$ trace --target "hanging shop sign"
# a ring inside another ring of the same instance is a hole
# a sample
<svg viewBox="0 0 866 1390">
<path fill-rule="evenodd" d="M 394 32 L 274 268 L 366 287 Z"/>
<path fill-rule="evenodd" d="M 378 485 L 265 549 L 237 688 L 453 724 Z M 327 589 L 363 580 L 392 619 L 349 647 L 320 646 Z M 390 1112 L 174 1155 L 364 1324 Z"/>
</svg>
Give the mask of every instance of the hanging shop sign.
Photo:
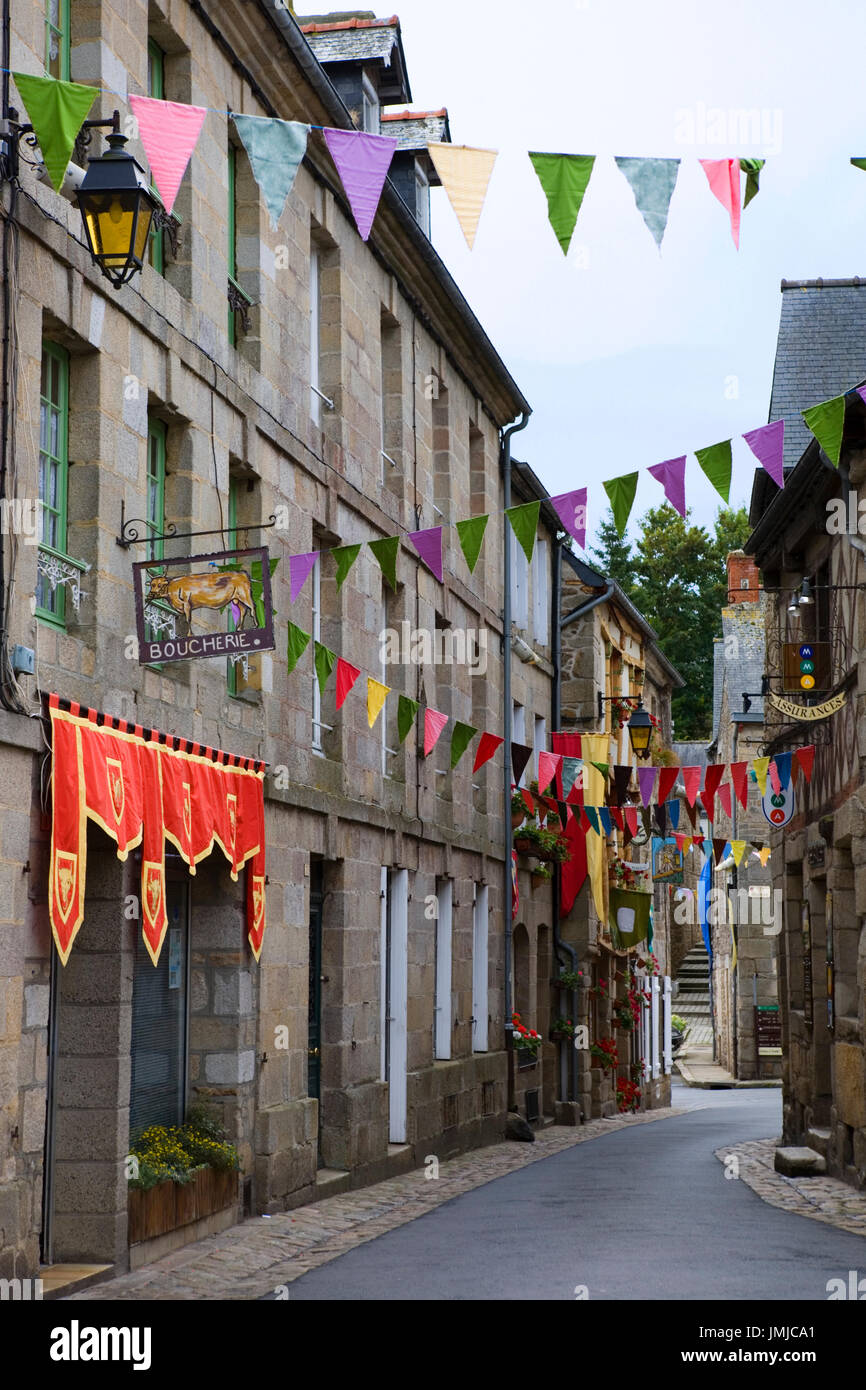
<svg viewBox="0 0 866 1390">
<path fill-rule="evenodd" d="M 815 722 L 828 718 L 840 710 L 847 701 L 847 692 L 843 691 L 818 705 L 806 706 L 798 704 L 771 693 L 767 697 L 770 704 L 788 718 L 803 722 Z"/>
<path fill-rule="evenodd" d="M 271 592 L 271 564 L 267 548 L 251 548 L 133 564 L 139 663 L 148 665 L 203 658 L 248 656 L 275 649 Z"/>
<path fill-rule="evenodd" d="M 678 885 L 683 884 L 683 854 L 674 839 L 653 837 L 652 846 L 652 877 L 654 881 Z"/>
<path fill-rule="evenodd" d="M 794 813 L 794 790 L 792 782 L 777 792 L 773 790 L 771 783 L 768 779 L 766 790 L 762 798 L 762 810 L 769 823 L 776 828 L 780 828 L 789 823 Z"/>
<path fill-rule="evenodd" d="M 783 645 L 783 691 L 794 693 L 807 693 L 825 691 L 832 687 L 831 668 L 831 647 L 829 642 L 790 642 Z"/>
</svg>

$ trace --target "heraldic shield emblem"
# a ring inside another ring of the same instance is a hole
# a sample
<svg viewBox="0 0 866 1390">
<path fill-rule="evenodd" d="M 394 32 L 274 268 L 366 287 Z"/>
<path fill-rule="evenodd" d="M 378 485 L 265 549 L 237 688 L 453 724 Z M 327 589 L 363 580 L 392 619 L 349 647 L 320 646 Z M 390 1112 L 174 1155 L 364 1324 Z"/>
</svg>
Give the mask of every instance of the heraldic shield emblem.
<svg viewBox="0 0 866 1390">
<path fill-rule="evenodd" d="M 122 820 L 125 802 L 125 794 L 122 765 L 119 759 L 106 758 L 106 768 L 110 800 L 116 824 L 119 825 Z"/>
<path fill-rule="evenodd" d="M 55 856 L 54 893 L 61 918 L 65 923 L 75 902 L 77 893 L 78 858 L 77 854 L 57 850 Z"/>
<path fill-rule="evenodd" d="M 159 915 L 162 898 L 163 887 L 162 882 L 162 865 L 148 862 L 144 866 L 143 890 L 145 915 L 149 924 L 152 928 L 156 925 Z"/>
<path fill-rule="evenodd" d="M 253 879 L 253 914 L 252 933 L 257 936 L 260 934 L 265 905 L 264 878 L 256 875 Z"/>
<path fill-rule="evenodd" d="M 182 809 L 184 833 L 188 845 L 191 840 L 192 817 L 191 816 L 191 787 L 189 782 L 184 782 L 182 786 L 183 802 L 183 809 Z"/>
</svg>

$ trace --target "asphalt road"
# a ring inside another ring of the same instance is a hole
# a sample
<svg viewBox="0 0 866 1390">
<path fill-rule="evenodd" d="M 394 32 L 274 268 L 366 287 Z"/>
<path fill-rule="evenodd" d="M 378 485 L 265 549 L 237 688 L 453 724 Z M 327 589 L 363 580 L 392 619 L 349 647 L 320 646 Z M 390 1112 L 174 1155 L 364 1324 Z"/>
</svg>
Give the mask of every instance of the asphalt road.
<svg viewBox="0 0 866 1390">
<path fill-rule="evenodd" d="M 866 1239 L 765 1204 L 741 1181 L 727 1179 L 713 1151 L 725 1145 L 771 1136 L 780 1131 L 781 1093 L 775 1089 L 696 1091 L 677 1084 L 674 1104 L 691 1106 L 688 1114 L 610 1133 L 540 1161 L 458 1197 L 418 1219 L 357 1248 L 292 1283 L 290 1301 L 369 1300 L 575 1300 L 580 1285 L 590 1300 L 827 1300 L 826 1282 L 854 1269 L 866 1274 Z"/>
</svg>

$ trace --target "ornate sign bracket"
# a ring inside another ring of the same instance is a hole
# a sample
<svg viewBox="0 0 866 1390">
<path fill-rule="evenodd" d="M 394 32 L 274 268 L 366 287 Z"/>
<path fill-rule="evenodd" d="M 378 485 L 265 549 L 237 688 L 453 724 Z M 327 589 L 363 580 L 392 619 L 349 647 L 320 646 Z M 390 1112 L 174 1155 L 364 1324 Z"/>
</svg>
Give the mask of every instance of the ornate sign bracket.
<svg viewBox="0 0 866 1390">
<path fill-rule="evenodd" d="M 126 550 L 133 545 L 141 545 L 154 544 L 163 540 L 182 540 L 213 536 L 220 536 L 224 537 L 229 528 L 178 533 L 173 523 L 169 524 L 165 532 L 160 532 L 154 529 L 149 521 L 141 518 L 125 519 L 125 503 L 121 502 L 121 533 L 115 538 L 118 545 Z M 276 516 L 272 514 L 267 522 L 261 523 L 239 525 L 236 529 L 244 532 L 270 529 L 278 525 Z M 145 534 L 140 534 L 138 527 L 144 528 Z"/>
</svg>

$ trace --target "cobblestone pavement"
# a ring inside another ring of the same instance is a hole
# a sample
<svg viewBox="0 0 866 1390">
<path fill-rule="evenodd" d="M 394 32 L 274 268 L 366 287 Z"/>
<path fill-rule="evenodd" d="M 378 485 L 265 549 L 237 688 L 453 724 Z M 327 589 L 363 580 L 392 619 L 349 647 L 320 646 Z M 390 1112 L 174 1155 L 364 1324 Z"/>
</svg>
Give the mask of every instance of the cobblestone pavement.
<svg viewBox="0 0 866 1390">
<path fill-rule="evenodd" d="M 858 1235 L 866 1236 L 866 1191 L 859 1192 L 841 1180 L 826 1176 L 789 1177 L 775 1171 L 773 1164 L 778 1138 L 747 1142 L 716 1150 L 715 1154 L 723 1163 L 733 1155 L 739 1159 L 739 1177 L 763 1200 L 772 1205 Z"/>
<path fill-rule="evenodd" d="M 64 1301 L 103 1300 L 254 1300 L 267 1295 L 359 1245 L 411 1221 L 459 1195 L 561 1151 L 616 1130 L 684 1114 L 682 1109 L 670 1108 L 589 1122 L 580 1127 L 552 1126 L 538 1132 L 535 1143 L 504 1142 L 458 1156 L 440 1165 L 438 1180 L 427 1180 L 423 1168 L 378 1184 L 319 1201 L 269 1218 L 256 1217 L 180 1250 L 133 1273 L 71 1295 Z"/>
</svg>

